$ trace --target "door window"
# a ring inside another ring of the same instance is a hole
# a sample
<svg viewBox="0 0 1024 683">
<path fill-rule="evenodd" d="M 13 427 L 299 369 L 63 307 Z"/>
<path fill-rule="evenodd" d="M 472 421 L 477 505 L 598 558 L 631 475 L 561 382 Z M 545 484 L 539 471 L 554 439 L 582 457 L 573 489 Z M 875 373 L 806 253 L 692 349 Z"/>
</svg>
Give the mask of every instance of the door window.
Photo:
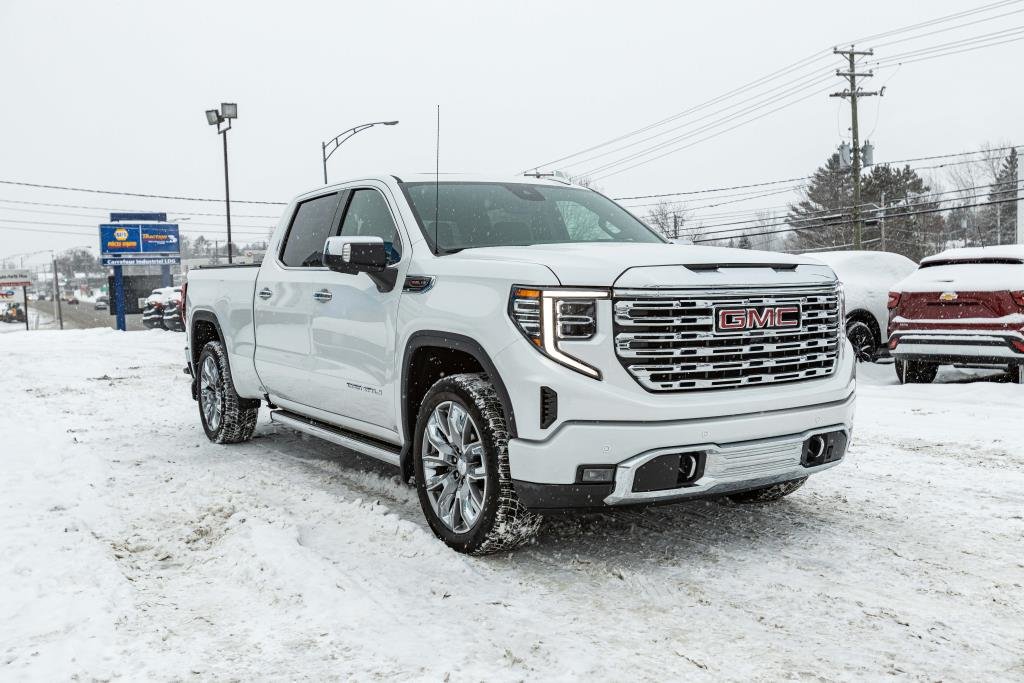
<svg viewBox="0 0 1024 683">
<path fill-rule="evenodd" d="M 378 191 L 370 189 L 358 189 L 353 192 L 342 226 L 341 235 L 346 237 L 363 236 L 373 236 L 383 238 L 389 257 L 389 264 L 397 263 L 401 256 L 401 243 L 397 229 L 385 199 Z"/>
<path fill-rule="evenodd" d="M 317 267 L 322 266 L 323 249 L 326 241 L 331 232 L 340 196 L 334 193 L 305 201 L 299 205 L 291 224 L 281 256 L 281 260 L 287 267 Z"/>
</svg>

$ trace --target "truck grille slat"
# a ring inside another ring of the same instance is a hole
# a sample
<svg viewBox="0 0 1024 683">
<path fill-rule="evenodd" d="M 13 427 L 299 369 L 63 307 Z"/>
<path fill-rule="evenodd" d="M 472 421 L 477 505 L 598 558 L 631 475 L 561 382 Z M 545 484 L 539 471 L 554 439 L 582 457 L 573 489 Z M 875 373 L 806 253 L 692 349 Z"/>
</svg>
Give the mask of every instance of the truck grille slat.
<svg viewBox="0 0 1024 683">
<path fill-rule="evenodd" d="M 706 290 L 660 292 L 640 290 L 616 291 L 613 305 L 616 354 L 625 369 L 644 388 L 653 392 L 717 389 L 795 381 L 830 375 L 835 370 L 841 329 L 838 293 L 833 286 L 816 288 L 803 287 L 782 291 L 731 289 L 720 294 Z M 744 308 L 761 306 L 800 306 L 800 328 L 759 329 L 722 332 L 715 329 L 716 308 Z"/>
</svg>

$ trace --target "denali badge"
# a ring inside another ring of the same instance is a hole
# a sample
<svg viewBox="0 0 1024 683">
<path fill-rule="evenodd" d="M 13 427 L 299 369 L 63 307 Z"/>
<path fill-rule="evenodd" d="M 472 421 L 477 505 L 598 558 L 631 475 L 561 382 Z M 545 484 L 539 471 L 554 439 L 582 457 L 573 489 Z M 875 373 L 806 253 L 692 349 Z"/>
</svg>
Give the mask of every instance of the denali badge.
<svg viewBox="0 0 1024 683">
<path fill-rule="evenodd" d="M 801 327 L 801 308 L 797 305 L 781 306 L 720 307 L 716 309 L 715 322 L 715 329 L 719 332 L 726 332 L 759 329 L 771 329 L 794 328 Z"/>
</svg>

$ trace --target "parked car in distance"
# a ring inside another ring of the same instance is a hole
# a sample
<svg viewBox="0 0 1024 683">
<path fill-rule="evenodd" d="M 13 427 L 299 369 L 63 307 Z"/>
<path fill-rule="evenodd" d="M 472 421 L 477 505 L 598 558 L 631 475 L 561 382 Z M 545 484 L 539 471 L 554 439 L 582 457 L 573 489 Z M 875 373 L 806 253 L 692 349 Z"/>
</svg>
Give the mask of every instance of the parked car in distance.
<svg viewBox="0 0 1024 683">
<path fill-rule="evenodd" d="M 830 266 L 843 285 L 846 303 L 846 333 L 858 360 L 862 362 L 871 362 L 886 348 L 888 319 L 888 294 L 892 286 L 917 269 L 917 264 L 905 256 L 891 252 L 873 251 L 831 251 L 808 254 Z"/>
<path fill-rule="evenodd" d="M 181 293 L 181 286 L 175 286 L 173 287 L 162 287 L 153 290 L 146 300 L 146 304 L 143 310 L 142 317 L 142 321 L 144 326 L 149 329 L 166 329 L 164 321 L 164 313 L 168 302 L 176 296 L 180 299 Z"/>
<path fill-rule="evenodd" d="M 896 361 L 896 372 L 901 383 L 927 383 L 933 381 L 940 365 L 999 367 L 1008 368 L 1016 382 L 1024 383 L 1024 245 L 1004 245 L 988 247 L 953 249 L 922 259 L 919 269 L 892 287 L 889 297 L 889 348 Z"/>
<path fill-rule="evenodd" d="M 109 305 L 107 296 L 100 296 L 95 300 L 94 305 L 94 310 L 107 310 Z"/>
<path fill-rule="evenodd" d="M 179 288 L 175 288 L 176 291 L 169 297 L 164 305 L 163 312 L 163 325 L 166 330 L 180 332 L 185 330 L 184 324 L 182 300 L 182 290 Z"/>
<path fill-rule="evenodd" d="M 458 552 L 481 554 L 512 549 L 537 533 L 542 510 L 606 507 L 720 496 L 742 504 L 782 500 L 811 476 L 842 462 L 852 428 L 856 385 L 854 353 L 845 341 L 840 287 L 831 268 L 807 256 L 672 244 L 611 200 L 591 190 L 554 179 L 494 177 L 446 178 L 388 174 L 317 188 L 291 201 L 279 222 L 261 264 L 201 267 L 190 271 L 186 288 L 187 364 L 202 426 L 210 441 L 227 445 L 251 439 L 262 400 L 274 422 L 387 462 L 415 485 L 423 513 L 434 534 Z"/>
<path fill-rule="evenodd" d="M 71 305 L 79 305 L 80 301 L 76 296 L 69 296 L 69 297 L 65 299 L 65 303 Z"/>
</svg>

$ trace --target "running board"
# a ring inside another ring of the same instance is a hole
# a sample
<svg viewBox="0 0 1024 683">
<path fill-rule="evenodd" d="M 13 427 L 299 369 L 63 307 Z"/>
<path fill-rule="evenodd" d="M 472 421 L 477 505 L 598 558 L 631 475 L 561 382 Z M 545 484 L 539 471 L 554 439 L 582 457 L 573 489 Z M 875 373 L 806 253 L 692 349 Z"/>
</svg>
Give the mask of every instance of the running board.
<svg viewBox="0 0 1024 683">
<path fill-rule="evenodd" d="M 271 421 L 298 431 L 353 450 L 395 466 L 400 466 L 399 446 L 391 446 L 334 426 L 281 409 L 270 411 Z"/>
</svg>

